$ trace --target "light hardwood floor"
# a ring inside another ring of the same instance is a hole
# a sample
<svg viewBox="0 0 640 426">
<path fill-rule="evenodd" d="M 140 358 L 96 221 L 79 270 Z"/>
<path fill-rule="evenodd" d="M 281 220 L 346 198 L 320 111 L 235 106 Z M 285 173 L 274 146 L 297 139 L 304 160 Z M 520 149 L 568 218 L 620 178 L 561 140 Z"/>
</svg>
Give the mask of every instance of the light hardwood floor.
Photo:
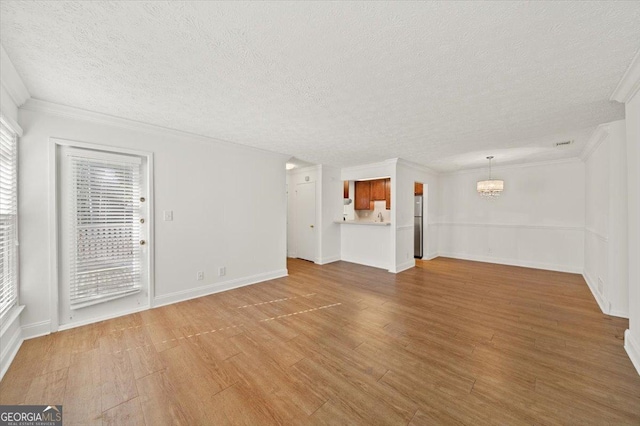
<svg viewBox="0 0 640 426">
<path fill-rule="evenodd" d="M 62 404 L 66 425 L 123 424 L 150 425 L 175 424 L 195 425 L 242 424 L 510 424 L 640 424 L 640 378 L 623 350 L 623 334 L 628 321 L 601 314 L 583 279 L 576 275 L 439 258 L 400 274 L 342 262 L 321 266 L 298 260 L 288 261 L 291 276 L 26 341 L 0 385 L 0 404 Z"/>
</svg>

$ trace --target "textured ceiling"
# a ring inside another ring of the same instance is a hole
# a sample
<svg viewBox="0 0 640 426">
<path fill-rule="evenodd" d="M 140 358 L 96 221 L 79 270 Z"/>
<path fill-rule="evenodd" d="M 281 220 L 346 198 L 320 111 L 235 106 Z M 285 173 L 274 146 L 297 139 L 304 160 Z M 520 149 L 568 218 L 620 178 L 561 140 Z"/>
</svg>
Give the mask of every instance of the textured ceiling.
<svg viewBox="0 0 640 426">
<path fill-rule="evenodd" d="M 576 156 L 595 125 L 624 117 L 623 106 L 607 100 L 640 45 L 640 2 L 444 2 L 330 2 L 216 3 L 204 2 L 0 2 L 0 40 L 34 98 L 200 134 L 291 155 L 303 160 L 339 166 L 360 164 L 400 157 L 443 170 L 477 166 L 487 154 L 495 154 L 498 163 Z M 561 151 L 550 146 L 568 136 L 576 141 L 570 148 Z"/>
</svg>

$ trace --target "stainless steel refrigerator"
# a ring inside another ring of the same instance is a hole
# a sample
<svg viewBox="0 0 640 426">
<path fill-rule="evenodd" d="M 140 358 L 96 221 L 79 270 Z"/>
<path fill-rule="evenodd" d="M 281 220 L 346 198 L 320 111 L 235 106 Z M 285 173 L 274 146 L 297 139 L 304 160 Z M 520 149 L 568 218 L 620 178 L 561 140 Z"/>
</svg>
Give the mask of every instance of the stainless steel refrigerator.
<svg viewBox="0 0 640 426">
<path fill-rule="evenodd" d="M 414 209 L 414 258 L 422 259 L 423 255 L 423 196 L 419 195 L 415 196 Z"/>
</svg>

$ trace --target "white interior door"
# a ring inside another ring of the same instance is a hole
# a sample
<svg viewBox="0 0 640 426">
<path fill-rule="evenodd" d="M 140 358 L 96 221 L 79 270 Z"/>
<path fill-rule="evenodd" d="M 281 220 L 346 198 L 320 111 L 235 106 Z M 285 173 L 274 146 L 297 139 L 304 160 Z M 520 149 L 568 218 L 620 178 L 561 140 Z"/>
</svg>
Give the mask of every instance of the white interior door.
<svg viewBox="0 0 640 426">
<path fill-rule="evenodd" d="M 311 261 L 316 261 L 316 234 L 316 193 L 315 182 L 310 182 L 306 183 L 301 183 L 296 185 L 295 204 L 296 244 L 296 255 L 299 258 Z"/>
<path fill-rule="evenodd" d="M 58 302 L 60 326 L 92 322 L 133 311 L 149 305 L 149 274 L 148 267 L 149 203 L 146 160 L 141 157 L 65 146 L 60 148 L 58 155 L 58 196 L 59 216 L 58 230 L 59 252 Z"/>
</svg>

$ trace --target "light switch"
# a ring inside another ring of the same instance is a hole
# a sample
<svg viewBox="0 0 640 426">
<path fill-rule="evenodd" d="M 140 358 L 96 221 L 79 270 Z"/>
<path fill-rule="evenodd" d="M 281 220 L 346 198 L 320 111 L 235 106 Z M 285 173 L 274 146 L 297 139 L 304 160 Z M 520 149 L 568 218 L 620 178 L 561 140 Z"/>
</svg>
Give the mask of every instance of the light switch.
<svg viewBox="0 0 640 426">
<path fill-rule="evenodd" d="M 163 214 L 164 221 L 173 221 L 173 211 L 164 211 Z"/>
</svg>

